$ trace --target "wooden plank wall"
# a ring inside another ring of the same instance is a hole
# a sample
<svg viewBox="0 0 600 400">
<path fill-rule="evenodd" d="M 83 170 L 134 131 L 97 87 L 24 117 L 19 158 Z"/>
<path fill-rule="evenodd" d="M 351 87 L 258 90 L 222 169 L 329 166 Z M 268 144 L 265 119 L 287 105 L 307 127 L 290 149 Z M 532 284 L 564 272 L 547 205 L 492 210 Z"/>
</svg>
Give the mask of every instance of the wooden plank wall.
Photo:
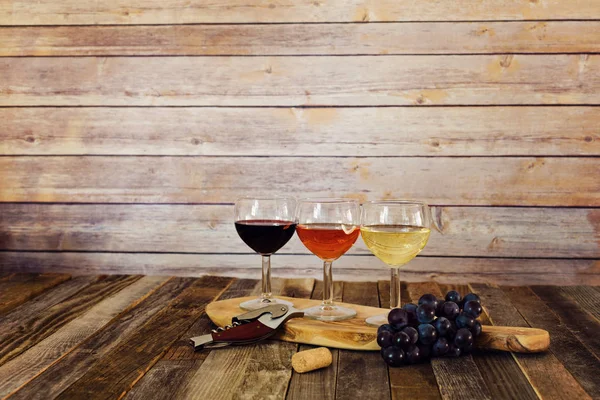
<svg viewBox="0 0 600 400">
<path fill-rule="evenodd" d="M 457 1 L 357 0 L 217 0 L 210 2 L 182 0 L 41 0 L 0 0 L 0 270 L 184 275 L 219 274 L 257 278 L 259 261 L 238 239 L 232 226 L 232 201 L 242 195 L 340 196 L 368 200 L 384 198 L 422 198 L 434 205 L 436 230 L 424 254 L 406 268 L 404 279 L 416 281 L 428 278 L 444 282 L 600 284 L 600 3 L 596 0 L 471 0 Z M 320 276 L 320 263 L 295 239 L 273 259 L 276 276 Z M 387 271 L 360 243 L 335 265 L 338 278 L 372 280 L 386 278 Z"/>
</svg>

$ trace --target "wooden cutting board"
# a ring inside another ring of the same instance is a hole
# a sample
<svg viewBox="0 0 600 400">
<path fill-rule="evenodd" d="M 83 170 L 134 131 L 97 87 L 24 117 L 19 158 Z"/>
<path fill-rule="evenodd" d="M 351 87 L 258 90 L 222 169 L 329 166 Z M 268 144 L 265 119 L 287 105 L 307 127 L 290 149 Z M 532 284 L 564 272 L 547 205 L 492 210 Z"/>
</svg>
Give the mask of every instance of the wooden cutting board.
<svg viewBox="0 0 600 400">
<path fill-rule="evenodd" d="M 346 303 L 337 303 L 357 311 L 357 316 L 352 319 L 336 322 L 323 322 L 306 318 L 297 318 L 289 320 L 274 338 L 285 341 L 352 350 L 376 351 L 380 350 L 376 340 L 376 328 L 368 326 L 364 323 L 365 318 L 386 313 L 390 310 Z M 550 341 L 548 332 L 542 329 L 515 327 L 492 326 L 484 325 L 481 336 L 477 340 L 477 348 L 529 353 L 547 351 Z M 225 326 L 231 323 L 231 318 L 244 312 L 238 305 L 255 297 L 245 297 L 219 301 L 211 303 L 207 306 L 206 311 L 210 319 L 218 326 Z M 322 303 L 317 300 L 283 297 L 279 297 L 293 303 L 294 307 L 301 310 Z"/>
</svg>

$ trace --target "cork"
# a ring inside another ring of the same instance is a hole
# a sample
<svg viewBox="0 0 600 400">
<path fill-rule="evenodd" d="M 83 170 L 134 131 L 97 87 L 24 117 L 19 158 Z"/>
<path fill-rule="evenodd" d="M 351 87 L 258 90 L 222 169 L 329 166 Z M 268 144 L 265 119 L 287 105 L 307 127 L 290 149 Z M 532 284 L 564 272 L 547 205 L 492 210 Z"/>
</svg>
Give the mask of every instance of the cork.
<svg viewBox="0 0 600 400">
<path fill-rule="evenodd" d="M 329 349 L 324 347 L 320 347 L 314 349 L 298 352 L 292 356 L 292 366 L 295 371 L 301 373 L 312 371 L 321 368 L 327 367 L 332 364 L 332 355 Z"/>
</svg>

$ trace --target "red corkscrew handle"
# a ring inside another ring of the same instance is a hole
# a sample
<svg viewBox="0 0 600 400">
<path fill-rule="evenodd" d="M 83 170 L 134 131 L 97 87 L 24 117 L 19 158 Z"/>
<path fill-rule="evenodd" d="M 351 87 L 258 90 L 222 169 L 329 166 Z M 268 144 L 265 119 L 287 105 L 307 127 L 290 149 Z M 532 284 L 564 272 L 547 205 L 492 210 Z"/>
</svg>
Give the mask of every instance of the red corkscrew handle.
<svg viewBox="0 0 600 400">
<path fill-rule="evenodd" d="M 253 321 L 227 330 L 212 334 L 213 340 L 215 342 L 228 342 L 232 344 L 246 344 L 262 340 L 267 338 L 275 333 L 275 330 L 263 324 L 259 320 Z"/>
</svg>

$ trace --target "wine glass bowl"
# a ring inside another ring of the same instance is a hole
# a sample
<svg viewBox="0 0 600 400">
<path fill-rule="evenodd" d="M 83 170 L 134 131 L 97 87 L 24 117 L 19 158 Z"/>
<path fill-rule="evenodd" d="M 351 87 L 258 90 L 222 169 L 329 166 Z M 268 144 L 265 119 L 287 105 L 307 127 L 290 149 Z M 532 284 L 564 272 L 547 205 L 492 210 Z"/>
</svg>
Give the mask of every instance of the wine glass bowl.
<svg viewBox="0 0 600 400">
<path fill-rule="evenodd" d="M 361 215 L 361 235 L 366 245 L 373 254 L 391 268 L 390 297 L 390 309 L 400 307 L 400 290 L 399 269 L 418 255 L 427 244 L 430 234 L 431 217 L 429 207 L 423 202 L 404 200 L 391 200 L 370 202 L 363 204 Z M 387 323 L 387 315 L 383 315 L 368 318 L 366 322 L 370 325 L 377 326 Z"/>
<path fill-rule="evenodd" d="M 321 305 L 309 308 L 303 311 L 306 317 L 324 321 L 337 321 L 352 318 L 357 314 L 351 309 L 334 305 L 333 294 L 332 263 L 348 251 L 356 241 L 359 235 L 360 204 L 355 200 L 337 199 L 306 199 L 299 201 L 296 214 L 297 227 L 296 231 L 301 241 L 309 250 L 323 261 L 324 279 L 323 301 Z"/>
<path fill-rule="evenodd" d="M 262 291 L 259 298 L 241 303 L 240 307 L 246 310 L 252 310 L 272 304 L 283 304 L 291 306 L 290 302 L 274 298 L 271 291 L 271 271 L 270 256 L 286 244 L 294 234 L 296 227 L 296 223 L 294 219 L 296 202 L 294 198 L 255 198 L 246 197 L 237 200 L 234 207 L 235 219 L 235 228 L 242 241 L 262 257 Z"/>
</svg>

